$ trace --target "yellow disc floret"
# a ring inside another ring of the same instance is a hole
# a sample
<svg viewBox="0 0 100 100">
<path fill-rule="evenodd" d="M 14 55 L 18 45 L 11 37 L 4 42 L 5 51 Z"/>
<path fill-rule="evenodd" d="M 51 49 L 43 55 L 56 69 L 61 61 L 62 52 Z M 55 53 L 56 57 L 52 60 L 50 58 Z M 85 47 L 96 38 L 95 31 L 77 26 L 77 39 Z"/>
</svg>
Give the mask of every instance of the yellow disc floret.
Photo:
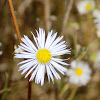
<svg viewBox="0 0 100 100">
<path fill-rule="evenodd" d="M 82 75 L 83 72 L 82 69 L 78 68 L 76 70 L 75 68 L 76 75 L 80 75 L 78 76 Z"/>
<path fill-rule="evenodd" d="M 88 11 L 92 9 L 92 5 L 93 4 L 89 3 L 85 6 L 86 11 Z"/>
<path fill-rule="evenodd" d="M 40 63 L 44 64 L 48 63 L 51 59 L 51 55 L 50 51 L 49 51 L 46 49 L 42 49 L 38 50 L 38 51 L 36 55 L 37 59 Z"/>
</svg>

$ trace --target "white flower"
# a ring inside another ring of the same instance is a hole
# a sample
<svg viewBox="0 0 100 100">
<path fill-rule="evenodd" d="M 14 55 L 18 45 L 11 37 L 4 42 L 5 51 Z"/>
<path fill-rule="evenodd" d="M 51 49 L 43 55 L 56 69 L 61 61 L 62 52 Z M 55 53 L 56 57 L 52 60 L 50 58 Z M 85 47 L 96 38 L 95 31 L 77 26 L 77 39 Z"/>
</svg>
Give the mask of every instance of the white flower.
<svg viewBox="0 0 100 100">
<path fill-rule="evenodd" d="M 69 69 L 67 72 L 68 77 L 69 75 L 69 81 L 71 84 L 82 85 L 86 85 L 90 79 L 91 70 L 90 69 L 88 64 L 82 61 L 78 61 L 78 62 L 74 60 L 74 61 L 71 62 L 71 68 L 73 69 Z"/>
<path fill-rule="evenodd" d="M 39 28 L 39 32 L 37 31 L 36 30 L 37 34 L 37 36 L 36 38 L 32 32 L 31 32 L 33 36 L 36 46 L 32 43 L 32 42 L 28 37 L 24 35 L 24 36 L 21 40 L 25 43 L 20 43 L 19 47 L 25 51 L 21 52 L 19 53 L 21 54 L 15 54 L 15 58 L 22 58 L 26 59 L 18 64 L 23 64 L 19 67 L 19 71 L 23 70 L 24 71 L 20 74 L 22 74 L 26 73 L 25 78 L 30 74 L 31 74 L 31 76 L 29 80 L 30 81 L 32 81 L 35 77 L 35 83 L 39 84 L 40 82 L 42 86 L 44 84 L 45 72 L 47 72 L 47 74 L 49 82 L 50 82 L 50 77 L 53 82 L 54 82 L 54 80 L 53 75 L 54 75 L 56 79 L 61 79 L 61 78 L 55 69 L 56 69 L 61 73 L 64 75 L 64 71 L 65 72 L 68 70 L 61 65 L 69 65 L 63 61 L 67 60 L 69 59 L 64 59 L 56 58 L 56 56 L 59 56 L 64 54 L 68 54 L 70 53 L 69 49 L 65 49 L 67 48 L 66 42 L 65 41 L 59 42 L 62 40 L 63 36 L 59 37 L 57 37 L 57 33 L 51 34 L 53 33 L 52 29 L 50 33 L 49 31 L 47 37 L 45 40 L 46 35 L 45 37 L 45 31 L 41 28 Z"/>
<path fill-rule="evenodd" d="M 95 6 L 95 4 L 94 0 L 80 0 L 77 5 L 78 10 L 80 14 L 85 14 L 93 10 Z"/>
<path fill-rule="evenodd" d="M 3 51 L 0 51 L 0 55 L 4 54 L 3 53 Z M 0 46 L 1 48 L 2 44 L 0 41 Z"/>
<path fill-rule="evenodd" d="M 100 30 L 97 30 L 97 37 L 100 38 Z"/>
<path fill-rule="evenodd" d="M 3 53 L 3 51 L 0 51 L 0 55 L 4 54 Z"/>
<path fill-rule="evenodd" d="M 95 11 L 94 9 L 93 15 L 95 19 L 94 18 L 94 22 L 96 25 L 97 32 L 96 32 L 98 37 L 100 38 L 100 10 L 96 9 Z"/>
<path fill-rule="evenodd" d="M 95 61 L 94 59 L 95 62 L 94 67 L 96 68 L 100 68 L 100 49 L 96 54 Z"/>
<path fill-rule="evenodd" d="M 93 12 L 93 16 L 96 18 L 100 19 L 100 10 L 99 9 L 95 9 Z"/>
<path fill-rule="evenodd" d="M 1 48 L 2 44 L 0 41 L 0 46 Z"/>
</svg>

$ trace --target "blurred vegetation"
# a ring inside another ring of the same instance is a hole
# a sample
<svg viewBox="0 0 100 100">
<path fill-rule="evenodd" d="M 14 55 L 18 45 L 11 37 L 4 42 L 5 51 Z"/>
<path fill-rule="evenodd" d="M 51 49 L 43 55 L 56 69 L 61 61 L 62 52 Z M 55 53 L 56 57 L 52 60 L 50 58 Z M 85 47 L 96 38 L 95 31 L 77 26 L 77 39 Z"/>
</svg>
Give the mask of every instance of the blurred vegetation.
<svg viewBox="0 0 100 100">
<path fill-rule="evenodd" d="M 45 80 L 45 84 L 41 88 L 40 84 L 38 85 L 33 82 L 32 87 L 32 100 L 71 100 L 70 96 L 74 96 L 73 100 L 100 100 L 100 64 L 98 69 L 93 67 L 94 63 L 95 63 L 91 56 L 96 54 L 96 52 L 100 50 L 100 37 L 98 37 L 96 33 L 96 29 L 95 25 L 93 21 L 93 17 L 92 12 L 88 12 L 90 13 L 84 15 L 80 15 L 77 10 L 76 5 L 79 0 L 13 0 L 12 3 L 13 1 L 14 8 L 21 34 L 21 36 L 26 35 L 32 40 L 32 36 L 30 32 L 31 31 L 35 34 L 36 34 L 35 29 L 39 30 L 39 27 L 44 28 L 47 32 L 52 29 L 55 33 L 57 31 L 59 36 L 60 35 L 64 35 L 64 40 L 66 40 L 69 47 L 67 48 L 71 48 L 71 55 L 65 55 L 64 58 L 66 58 L 70 57 L 70 61 L 66 61 L 69 63 L 73 60 L 76 59 L 83 60 L 87 62 L 92 70 L 92 77 L 89 83 L 85 86 L 77 87 L 73 85 L 69 85 L 68 82 L 68 77 L 66 76 L 61 75 L 63 79 L 59 80 L 55 79 L 55 83 L 53 85 L 52 81 L 49 85 L 46 75 Z M 24 79 L 24 76 L 20 75 L 21 72 L 18 72 L 18 68 L 17 64 L 19 61 L 19 59 L 13 59 L 14 49 L 14 45 L 19 45 L 18 41 L 11 13 L 8 2 L 7 0 L 0 0 L 0 42 L 2 42 L 2 47 L 0 47 L 0 48 L 3 52 L 3 53 L 0 57 L 0 100 L 27 100 L 27 86 L 28 86 L 27 82 L 28 78 Z M 95 0 L 97 9 L 100 5 L 100 0 Z M 69 68 L 69 66 L 66 67 Z M 75 94 L 73 93 L 76 92 Z"/>
</svg>

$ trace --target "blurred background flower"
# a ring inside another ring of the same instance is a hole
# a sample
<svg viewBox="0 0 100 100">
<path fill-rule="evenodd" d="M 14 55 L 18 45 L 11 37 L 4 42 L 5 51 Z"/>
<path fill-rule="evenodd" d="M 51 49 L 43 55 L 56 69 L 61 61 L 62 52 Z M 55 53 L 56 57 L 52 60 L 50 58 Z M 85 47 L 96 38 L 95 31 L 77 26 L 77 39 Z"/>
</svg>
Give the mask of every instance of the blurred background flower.
<svg viewBox="0 0 100 100">
<path fill-rule="evenodd" d="M 71 69 L 69 69 L 66 73 L 69 77 L 69 81 L 71 84 L 75 84 L 80 86 L 81 85 L 86 85 L 91 78 L 90 73 L 91 75 L 91 69 L 90 69 L 88 64 L 86 62 L 82 61 L 75 61 L 75 60 L 71 62 Z"/>
<path fill-rule="evenodd" d="M 95 8 L 95 4 L 94 0 L 79 0 L 78 4 L 77 2 L 77 7 L 80 14 L 85 14 L 91 11 Z"/>
<path fill-rule="evenodd" d="M 2 43 L 0 41 L 0 49 L 2 48 Z M 3 51 L 0 50 L 0 56 L 1 55 L 3 54 Z"/>
</svg>

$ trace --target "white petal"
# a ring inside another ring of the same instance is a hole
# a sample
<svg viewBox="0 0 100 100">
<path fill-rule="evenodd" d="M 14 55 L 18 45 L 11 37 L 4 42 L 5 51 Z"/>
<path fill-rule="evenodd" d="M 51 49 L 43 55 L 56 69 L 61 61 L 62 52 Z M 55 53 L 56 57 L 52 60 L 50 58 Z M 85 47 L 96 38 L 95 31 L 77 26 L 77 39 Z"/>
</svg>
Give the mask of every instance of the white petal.
<svg viewBox="0 0 100 100">
<path fill-rule="evenodd" d="M 45 66 L 44 65 L 40 65 L 37 72 L 35 80 L 35 83 L 39 84 L 41 81 L 41 85 L 43 85 L 44 81 L 45 70 Z"/>
<path fill-rule="evenodd" d="M 48 31 L 47 40 L 46 38 L 45 48 L 47 48 L 50 42 L 51 36 L 53 32 L 53 31 L 52 29 L 49 33 Z"/>
<path fill-rule="evenodd" d="M 63 50 L 55 53 L 52 53 L 52 56 L 57 56 L 65 54 L 70 54 L 70 50 L 69 52 L 70 49 L 65 49 L 67 50 Z"/>
<path fill-rule="evenodd" d="M 33 33 L 31 32 L 33 36 L 35 42 L 39 50 L 39 45 L 37 40 Z"/>
<path fill-rule="evenodd" d="M 59 37 L 55 39 L 55 41 L 51 44 L 50 49 L 51 49 L 55 46 L 56 46 L 57 43 L 60 42 L 63 37 L 63 36 L 60 37 L 59 35 Z"/>
<path fill-rule="evenodd" d="M 71 63 L 71 67 L 74 68 L 78 67 L 77 66 L 77 63 L 74 59 Z"/>
<path fill-rule="evenodd" d="M 25 46 L 21 46 L 19 45 L 19 46 L 21 49 L 25 50 L 25 51 L 34 53 L 34 51 L 25 45 Z M 24 44 L 23 44 L 24 45 Z M 25 46 L 26 46 L 26 47 Z"/>
<path fill-rule="evenodd" d="M 49 83 L 50 81 L 50 77 L 51 79 L 54 84 L 54 79 L 52 74 L 48 65 L 46 65 L 47 72 Z"/>
<path fill-rule="evenodd" d="M 24 59 L 33 58 L 36 56 L 30 54 L 30 55 L 19 54 L 15 54 L 14 58 L 26 58 Z"/>
<path fill-rule="evenodd" d="M 24 35 L 24 37 L 32 48 L 33 48 L 33 50 L 37 51 L 37 49 L 32 42 L 28 37 Z"/>
<path fill-rule="evenodd" d="M 76 84 L 81 84 L 79 82 L 79 78 L 76 76 L 71 76 L 69 80 L 71 82 L 69 83 Z"/>
<path fill-rule="evenodd" d="M 52 72 L 58 81 L 59 78 L 60 80 L 61 78 L 57 72 L 55 70 L 51 64 L 49 64 L 49 67 Z"/>
<path fill-rule="evenodd" d="M 37 61 L 33 60 L 35 61 L 26 62 L 28 63 L 21 65 L 23 66 L 20 66 L 18 71 L 22 70 L 26 68 L 35 64 L 37 64 Z"/>
<path fill-rule="evenodd" d="M 43 73 L 41 81 L 41 85 L 42 87 L 44 83 L 45 71 L 45 67 L 44 65 L 42 69 Z"/>
<path fill-rule="evenodd" d="M 38 70 L 39 66 L 40 65 L 38 65 L 32 74 L 29 80 L 30 81 L 32 81 L 34 78 Z"/>
<path fill-rule="evenodd" d="M 63 74 L 65 74 L 63 73 L 67 71 L 67 69 L 66 68 L 57 63 L 53 61 L 51 61 L 51 64 L 58 70 Z"/>
<path fill-rule="evenodd" d="M 25 38 L 21 38 L 21 39 L 25 44 L 27 47 L 28 48 L 32 50 L 33 51 L 32 47 L 30 45 Z M 21 44 L 23 44 L 22 42 Z"/>
<path fill-rule="evenodd" d="M 24 74 L 26 72 L 32 67 L 37 66 L 33 64 L 29 64 L 31 65 L 29 66 L 23 70 L 21 74 Z"/>
<path fill-rule="evenodd" d="M 66 65 L 70 65 L 66 63 L 58 60 L 56 58 L 52 58 L 52 60 L 59 63 L 59 64 Z"/>
<path fill-rule="evenodd" d="M 25 76 L 25 78 L 32 72 L 37 65 L 37 64 L 33 66 L 28 72 Z"/>
<path fill-rule="evenodd" d="M 21 62 L 16 65 L 18 65 L 29 62 L 33 60 L 34 59 L 26 59 L 28 60 L 21 61 Z"/>
<path fill-rule="evenodd" d="M 47 48 L 49 48 L 54 41 L 57 35 L 57 33 L 56 33 L 51 37 L 51 41 L 50 39 L 49 44 Z"/>
<path fill-rule="evenodd" d="M 54 46 L 51 45 L 49 49 L 49 50 L 53 50 L 57 48 L 59 48 L 59 49 L 67 46 L 66 45 L 65 43 L 64 45 L 65 41 L 63 41 L 59 43 Z"/>
</svg>

